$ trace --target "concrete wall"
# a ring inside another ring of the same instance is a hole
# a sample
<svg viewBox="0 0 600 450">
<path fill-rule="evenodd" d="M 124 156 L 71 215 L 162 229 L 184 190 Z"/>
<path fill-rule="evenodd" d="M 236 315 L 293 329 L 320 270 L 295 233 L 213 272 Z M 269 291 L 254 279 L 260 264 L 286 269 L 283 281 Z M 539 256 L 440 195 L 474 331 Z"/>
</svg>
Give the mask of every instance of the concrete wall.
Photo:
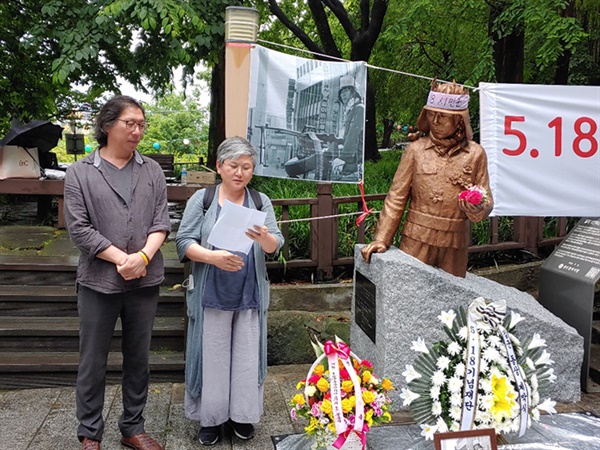
<svg viewBox="0 0 600 450">
<path fill-rule="evenodd" d="M 315 356 L 309 340 L 314 336 L 322 342 L 328 339 L 334 339 L 335 334 L 349 343 L 350 329 L 350 315 L 353 286 L 352 281 L 344 283 L 330 284 L 304 284 L 272 285 L 268 325 L 268 365 L 307 363 L 313 363 Z M 508 265 L 476 270 L 471 273 L 526 292 L 536 296 L 540 269 L 542 261 L 517 265 Z"/>
</svg>

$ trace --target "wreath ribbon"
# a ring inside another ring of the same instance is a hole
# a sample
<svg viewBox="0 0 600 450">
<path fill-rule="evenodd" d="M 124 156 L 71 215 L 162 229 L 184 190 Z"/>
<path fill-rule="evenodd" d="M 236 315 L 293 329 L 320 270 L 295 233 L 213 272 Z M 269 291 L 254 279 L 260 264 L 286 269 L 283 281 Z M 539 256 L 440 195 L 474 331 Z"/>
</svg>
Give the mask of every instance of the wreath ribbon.
<svg viewBox="0 0 600 450">
<path fill-rule="evenodd" d="M 503 321 L 506 314 L 506 302 L 502 300 L 503 301 L 494 302 L 487 304 L 483 297 L 478 297 L 473 301 L 469 307 L 469 312 L 477 322 L 485 324 L 492 328 L 497 328 Z"/>
<path fill-rule="evenodd" d="M 354 431 L 358 436 L 363 444 L 363 450 L 366 446 L 366 434 L 368 427 L 364 422 L 364 403 L 362 397 L 362 391 L 359 379 L 351 363 L 350 358 L 351 351 L 349 346 L 342 342 L 335 344 L 331 340 L 324 342 L 324 351 L 328 359 L 330 376 L 330 388 L 333 418 L 338 437 L 333 445 L 335 448 L 340 449 L 346 441 L 351 431 Z M 343 365 L 350 377 L 353 384 L 356 402 L 355 405 L 355 421 L 353 430 L 349 430 L 343 414 L 341 402 L 341 384 L 339 366 L 338 361 L 341 361 Z"/>
<path fill-rule="evenodd" d="M 520 424 L 519 437 L 523 436 L 527 428 L 527 422 L 529 406 L 529 396 L 527 384 L 525 381 L 510 339 L 508 331 L 503 326 L 497 326 L 506 348 L 508 362 L 514 377 L 518 395 L 520 410 Z"/>
<path fill-rule="evenodd" d="M 460 429 L 462 431 L 472 429 L 477 408 L 477 399 L 480 365 L 480 337 L 477 328 L 476 321 L 469 307 L 469 312 L 467 317 L 468 323 L 468 339 L 466 371 L 465 379 L 463 387 L 463 394 L 462 409 Z"/>
<path fill-rule="evenodd" d="M 363 424 L 363 428 L 361 433 L 357 433 L 356 430 L 352 430 L 348 429 L 345 432 L 338 436 L 337 440 L 332 444 L 336 449 L 340 449 L 345 443 L 352 432 L 356 433 L 362 444 L 362 448 L 365 449 L 366 447 L 366 436 L 369 429 L 368 424 Z"/>
<path fill-rule="evenodd" d="M 500 335 L 506 348 L 508 364 L 511 369 L 517 390 L 520 408 L 520 425 L 519 436 L 523 435 L 527 428 L 527 420 L 529 407 L 527 383 L 524 378 L 507 330 L 501 325 L 506 314 L 506 301 L 500 301 L 487 304 L 483 297 L 478 297 L 470 305 L 468 311 L 468 339 L 466 376 L 463 388 L 463 403 L 460 430 L 468 430 L 472 428 L 475 412 L 477 408 L 477 390 L 479 373 L 480 347 L 478 327 L 496 329 Z"/>
</svg>

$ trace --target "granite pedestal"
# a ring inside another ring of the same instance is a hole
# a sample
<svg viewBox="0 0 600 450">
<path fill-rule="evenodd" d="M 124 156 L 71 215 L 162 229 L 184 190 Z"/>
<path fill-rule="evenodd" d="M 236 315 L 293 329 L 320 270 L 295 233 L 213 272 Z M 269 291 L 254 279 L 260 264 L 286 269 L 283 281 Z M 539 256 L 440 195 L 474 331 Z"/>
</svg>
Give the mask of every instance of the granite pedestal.
<svg viewBox="0 0 600 450">
<path fill-rule="evenodd" d="M 355 278 L 352 308 L 351 337 L 351 349 L 358 357 L 371 359 L 375 366 L 375 373 L 380 377 L 389 377 L 398 389 L 391 394 L 395 410 L 403 409 L 400 388 L 406 385 L 403 373 L 407 364 L 413 364 L 417 354 L 411 348 L 411 343 L 421 336 L 428 345 L 446 338 L 441 323 L 437 317 L 440 312 L 467 306 L 476 298 L 480 296 L 493 301 L 506 300 L 507 310 L 515 311 L 526 319 L 517 325 L 518 335 L 524 337 L 537 333 L 546 340 L 547 350 L 555 362 L 553 366 L 557 381 L 544 389 L 540 389 L 540 398 L 545 399 L 549 397 L 558 402 L 575 402 L 580 400 L 580 373 L 583 357 L 583 338 L 571 327 L 544 308 L 530 295 L 514 288 L 505 286 L 491 280 L 468 273 L 466 278 L 457 277 L 425 264 L 393 247 L 381 254 L 373 253 L 370 264 L 366 264 L 360 253 L 361 245 L 355 247 Z M 359 295 L 357 317 L 357 290 Z"/>
</svg>

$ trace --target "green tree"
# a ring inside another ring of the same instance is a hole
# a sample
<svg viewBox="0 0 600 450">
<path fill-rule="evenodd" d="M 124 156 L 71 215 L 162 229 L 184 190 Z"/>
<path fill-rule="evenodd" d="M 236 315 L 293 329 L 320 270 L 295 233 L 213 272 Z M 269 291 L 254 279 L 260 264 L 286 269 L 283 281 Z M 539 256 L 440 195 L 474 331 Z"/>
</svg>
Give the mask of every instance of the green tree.
<svg viewBox="0 0 600 450">
<path fill-rule="evenodd" d="M 223 38 L 225 6 L 235 2 L 223 0 L 113 0 L 7 0 L 0 5 L 0 33 L 3 75 L 0 85 L 0 101 L 7 116 L 25 120 L 43 115 L 66 116 L 78 101 L 96 99 L 106 92 L 118 93 L 118 75 L 143 91 L 153 90 L 160 96 L 172 90 L 171 81 L 175 67 L 182 66 L 184 87 L 191 80 L 198 63 L 202 61 L 209 65 L 216 65 Z M 87 91 L 85 95 L 71 93 L 71 85 L 78 85 Z"/>
<path fill-rule="evenodd" d="M 52 81 L 51 65 L 55 54 L 54 49 L 51 45 L 47 46 L 30 33 L 32 24 L 44 20 L 40 11 L 42 2 L 33 2 L 29 5 L 17 0 L 0 1 L 0 112 L 0 132 L 3 136 L 9 129 L 11 120 L 25 122 L 35 119 L 45 119 L 53 117 L 65 105 L 70 89 L 66 86 L 56 86 Z"/>
<path fill-rule="evenodd" d="M 369 61 L 374 47 L 382 29 L 388 5 L 388 0 L 367 0 L 344 2 L 337 0 L 307 0 L 306 5 L 299 2 L 268 0 L 268 6 L 271 13 L 310 51 L 317 54 L 316 58 L 325 59 L 329 56 L 336 58 L 344 57 L 353 61 Z M 375 91 L 368 80 L 365 110 L 365 159 L 376 160 L 379 156 L 377 149 Z M 311 22 L 307 27 L 301 26 Z"/>
<path fill-rule="evenodd" d="M 382 124 L 382 147 L 389 147 L 389 136 L 401 137 L 394 127 L 398 125 L 414 126 L 423 105 L 432 78 L 436 77 L 442 80 L 455 80 L 460 83 L 464 83 L 472 77 L 472 71 L 479 60 L 482 43 L 486 38 L 486 29 L 485 10 L 470 8 L 467 1 L 409 1 L 403 0 L 395 3 L 390 7 L 386 16 L 386 25 L 376 45 L 371 63 L 376 66 L 383 67 L 401 72 L 395 73 L 379 70 L 370 70 L 370 76 L 377 89 L 377 101 L 378 123 Z"/>
<path fill-rule="evenodd" d="M 593 64 L 586 48 L 588 41 L 583 31 L 581 18 L 574 18 L 584 10 L 582 6 L 574 13 L 569 14 L 566 0 L 492 0 L 485 2 L 470 0 L 451 1 L 447 0 L 402 0 L 391 5 L 386 16 L 386 24 L 373 53 L 372 64 L 426 77 L 435 77 L 475 86 L 481 81 L 498 82 L 557 83 L 560 64 L 567 65 L 569 83 L 573 83 L 575 79 L 582 80 L 581 70 L 588 71 Z M 422 107 L 429 81 L 405 75 L 383 73 L 371 70 L 371 79 L 377 88 L 377 101 L 378 121 L 383 124 L 383 136 L 392 134 L 394 124 L 414 123 Z M 477 128 L 477 95 L 472 97 L 473 125 Z M 573 52 L 573 59 L 581 68 L 574 68 L 564 56 Z M 589 15 L 592 8 L 588 4 L 585 9 Z M 597 0 L 587 2 L 598 4 Z"/>
<path fill-rule="evenodd" d="M 185 98 L 180 94 L 168 94 L 146 108 L 146 115 L 150 126 L 138 148 L 142 153 L 154 153 L 158 151 L 153 147 L 154 143 L 160 143 L 160 152 L 173 154 L 178 159 L 198 161 L 198 155 L 206 159 L 207 155 L 208 127 L 208 116 L 207 111 L 199 106 L 198 95 L 196 94 Z M 187 158 L 193 154 L 193 158 Z"/>
</svg>

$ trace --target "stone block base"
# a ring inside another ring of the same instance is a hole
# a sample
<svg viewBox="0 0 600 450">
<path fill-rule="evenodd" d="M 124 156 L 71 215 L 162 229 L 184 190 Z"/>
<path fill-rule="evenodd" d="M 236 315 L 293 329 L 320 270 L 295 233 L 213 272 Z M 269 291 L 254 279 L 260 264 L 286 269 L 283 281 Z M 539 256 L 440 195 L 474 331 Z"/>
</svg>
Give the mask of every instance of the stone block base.
<svg viewBox="0 0 600 450">
<path fill-rule="evenodd" d="M 406 365 L 414 362 L 416 354 L 411 348 L 411 342 L 421 336 L 428 345 L 445 338 L 441 323 L 437 318 L 440 312 L 467 306 L 476 298 L 480 296 L 493 301 L 506 300 L 507 310 L 515 311 L 525 318 L 518 326 L 518 335 L 529 336 L 536 332 L 547 342 L 547 349 L 555 363 L 553 366 L 557 381 L 539 393 L 541 398 L 549 397 L 558 402 L 576 402 L 580 400 L 580 374 L 583 357 L 583 339 L 576 331 L 543 307 L 529 294 L 468 273 L 466 278 L 460 278 L 425 264 L 392 246 L 386 253 L 372 255 L 370 264 L 366 264 L 360 253 L 361 244 L 355 247 L 355 277 L 351 327 L 351 348 L 357 356 L 371 360 L 375 366 L 375 373 L 380 377 L 388 377 L 395 383 L 397 390 L 393 391 L 392 398 L 395 410 L 402 409 L 399 389 L 405 385 L 403 374 Z M 375 343 L 356 322 L 356 275 L 357 271 L 374 284 L 376 292 L 375 309 Z"/>
</svg>

